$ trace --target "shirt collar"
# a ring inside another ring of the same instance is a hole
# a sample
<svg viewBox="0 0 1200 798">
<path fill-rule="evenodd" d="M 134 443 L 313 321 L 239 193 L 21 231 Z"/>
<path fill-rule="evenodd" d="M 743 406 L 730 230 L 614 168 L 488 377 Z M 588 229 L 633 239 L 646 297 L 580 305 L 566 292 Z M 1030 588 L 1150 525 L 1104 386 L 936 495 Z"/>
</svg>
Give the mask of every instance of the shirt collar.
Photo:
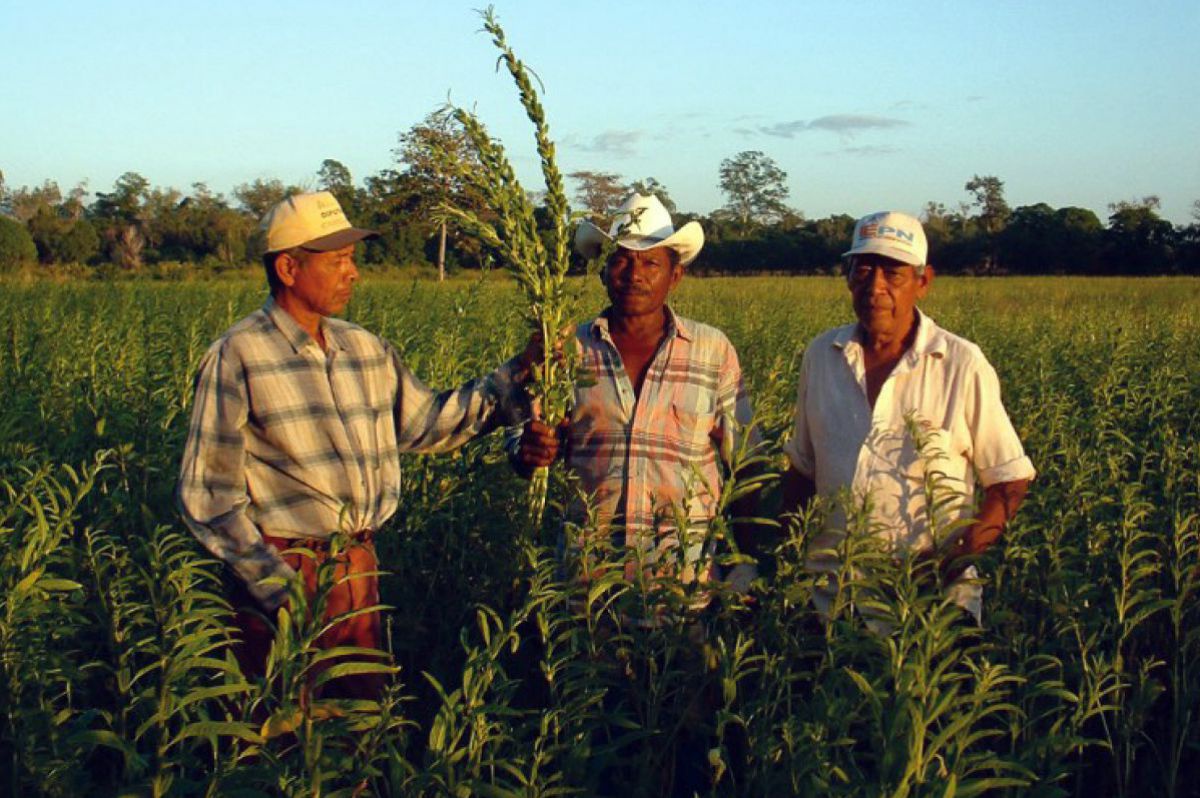
<svg viewBox="0 0 1200 798">
<path fill-rule="evenodd" d="M 914 308 L 917 318 L 917 332 L 913 342 L 904 358 L 914 365 L 925 355 L 941 358 L 946 354 L 946 342 L 941 330 L 931 318 L 918 309 Z M 830 345 L 844 351 L 852 344 L 861 348 L 861 337 L 858 323 L 847 325 L 839 330 Z"/>
<path fill-rule="evenodd" d="M 677 336 L 682 339 L 691 342 L 693 338 L 693 333 L 686 321 L 677 315 L 669 305 L 665 305 L 664 309 L 667 317 L 667 339 Z M 591 322 L 591 330 L 593 334 L 603 339 L 610 339 L 609 328 L 608 310 L 606 309 Z"/>
<path fill-rule="evenodd" d="M 276 303 L 274 296 L 269 296 L 263 306 L 263 310 L 292 347 L 294 351 L 298 352 L 308 345 L 319 346 L 309 333 L 302 328 L 294 318 Z M 334 325 L 330 324 L 328 319 L 322 318 L 320 323 L 327 346 L 330 350 L 343 349 L 334 330 Z"/>
</svg>

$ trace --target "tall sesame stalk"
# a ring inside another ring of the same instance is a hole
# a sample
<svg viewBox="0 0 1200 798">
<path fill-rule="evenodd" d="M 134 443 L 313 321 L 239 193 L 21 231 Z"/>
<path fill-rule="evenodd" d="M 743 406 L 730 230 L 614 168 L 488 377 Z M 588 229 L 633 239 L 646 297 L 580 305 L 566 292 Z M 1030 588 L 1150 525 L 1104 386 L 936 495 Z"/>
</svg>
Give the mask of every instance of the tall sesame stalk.
<svg viewBox="0 0 1200 798">
<path fill-rule="evenodd" d="M 529 302 L 525 315 L 532 329 L 540 333 L 544 344 L 542 361 L 534 365 L 532 376 L 533 389 L 543 422 L 555 428 L 566 417 L 573 402 L 576 354 L 572 346 L 557 357 L 552 344 L 574 315 L 574 301 L 566 290 L 565 278 L 569 264 L 569 234 L 571 215 L 543 109 L 526 68 L 510 47 L 491 7 L 482 12 L 484 28 L 500 51 L 498 64 L 504 64 L 516 83 L 522 105 L 535 129 L 535 138 L 545 184 L 544 206 L 550 223 L 545 242 L 538 227 L 533 202 L 518 181 L 501 144 L 489 136 L 485 127 L 474 114 L 458 107 L 451 110 L 479 157 L 479 168 L 471 168 L 462 162 L 447 164 L 465 182 L 473 186 L 484 198 L 489 217 L 445 203 L 440 206 L 439 215 L 454 220 L 461 229 L 479 238 L 514 276 Z M 537 468 L 530 482 L 530 517 L 535 526 L 541 525 L 548 488 L 548 468 Z"/>
</svg>

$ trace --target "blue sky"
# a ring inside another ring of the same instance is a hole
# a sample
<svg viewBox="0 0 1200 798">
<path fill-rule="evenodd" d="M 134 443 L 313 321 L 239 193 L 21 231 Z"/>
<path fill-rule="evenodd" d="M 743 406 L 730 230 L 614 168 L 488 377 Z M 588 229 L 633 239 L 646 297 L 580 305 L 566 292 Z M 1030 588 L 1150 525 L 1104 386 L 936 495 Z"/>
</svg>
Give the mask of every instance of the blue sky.
<svg viewBox="0 0 1200 798">
<path fill-rule="evenodd" d="M 545 84 L 544 101 L 564 170 L 595 169 L 661 180 L 683 209 L 706 212 L 724 203 L 717 184 L 720 160 L 746 149 L 764 150 L 789 174 L 790 204 L 813 218 L 843 211 L 857 216 L 886 206 L 917 212 L 930 199 L 953 207 L 968 198 L 962 186 L 976 173 L 1004 179 L 1009 204 L 1080 205 L 1106 216 L 1109 203 L 1157 193 L 1170 220 L 1187 222 L 1200 188 L 1200 1 L 828 2 L 660 2 L 500 0 L 496 8 L 510 41 Z M 477 2 L 211 0 L 207 2 L 0 0 L 0 166 L 10 187 L 55 179 L 64 189 L 85 178 L 92 190 L 107 190 L 122 171 L 139 171 L 155 185 L 186 187 L 200 180 L 221 192 L 258 177 L 310 185 L 323 158 L 341 159 L 359 180 L 390 165 L 397 136 L 448 99 L 472 108 L 506 145 L 527 189 L 539 187 L 530 134 L 509 78 L 494 71 L 495 50 L 478 29 Z"/>
</svg>

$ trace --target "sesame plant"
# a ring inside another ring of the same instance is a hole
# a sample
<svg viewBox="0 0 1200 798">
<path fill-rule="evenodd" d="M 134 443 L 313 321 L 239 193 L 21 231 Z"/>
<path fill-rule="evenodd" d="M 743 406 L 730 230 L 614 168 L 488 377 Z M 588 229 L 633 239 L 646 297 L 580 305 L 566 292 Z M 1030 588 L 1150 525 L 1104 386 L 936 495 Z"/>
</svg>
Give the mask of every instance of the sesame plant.
<svg viewBox="0 0 1200 798">
<path fill-rule="evenodd" d="M 380 700 L 355 704 L 315 689 L 326 660 L 313 645 L 334 567 L 321 571 L 317 596 L 294 593 L 267 677 L 240 672 L 222 568 L 190 537 L 171 498 L 187 425 L 195 367 L 210 340 L 265 299 L 259 283 L 5 282 L 0 291 L 0 794 L 27 796 L 133 795 L 666 796 L 687 786 L 712 796 L 1198 796 L 1200 783 L 1200 283 L 1187 279 L 943 278 L 922 307 L 939 323 L 976 341 L 996 366 L 1010 415 L 1039 473 L 999 544 L 975 559 L 984 593 L 982 626 L 947 601 L 930 563 L 897 555 L 876 538 L 863 497 L 826 497 L 762 536 L 759 578 L 749 603 L 720 585 L 676 578 L 688 566 L 678 546 L 654 557 L 612 539 L 593 514 L 552 518 L 579 547 L 558 551 L 549 536 L 528 535 L 528 486 L 512 472 L 499 434 L 444 455 L 403 455 L 404 485 L 396 517 L 376 534 L 387 651 L 356 653 L 390 683 Z M 800 357 L 814 334 L 852 318 L 842 279 L 686 278 L 672 302 L 681 314 L 722 328 L 737 347 L 766 449 L 740 453 L 719 517 L 703 534 L 716 545 L 729 536 L 732 497 L 751 486 L 762 489 L 761 515 L 774 517 Z M 526 284 L 493 274 L 441 283 L 366 278 L 347 317 L 394 342 L 406 363 L 433 386 L 449 387 L 493 369 L 530 335 Z M 924 480 L 934 535 L 954 533 L 951 485 L 939 477 L 937 451 L 924 447 Z M 825 545 L 839 554 L 831 620 L 819 618 L 810 599 L 826 578 L 807 566 Z M 598 282 L 564 277 L 561 295 L 591 314 L 605 301 Z M 742 555 L 715 545 L 711 555 L 730 565 Z M 491 220 L 500 248 L 516 241 Z"/>
<path fill-rule="evenodd" d="M 541 420 L 553 427 L 567 417 L 574 396 L 576 355 L 573 347 L 564 347 L 557 357 L 553 343 L 574 317 L 579 305 L 565 281 L 570 262 L 569 231 L 572 218 L 544 111 L 528 69 L 511 48 L 491 6 L 482 13 L 484 28 L 501 54 L 499 59 L 515 82 L 523 108 L 534 127 L 535 140 L 545 187 L 543 204 L 548 224 L 543 232 L 531 196 L 519 182 L 504 150 L 474 114 L 460 107 L 451 110 L 477 155 L 480 169 L 466 168 L 449 153 L 442 153 L 443 168 L 456 172 L 459 179 L 470 185 L 484 198 L 490 217 L 446 203 L 439 210 L 467 232 L 478 237 L 508 271 L 515 277 L 527 300 L 525 321 L 544 343 L 541 362 L 533 365 L 533 391 Z M 530 517 L 535 528 L 539 526 L 545 509 L 548 486 L 548 468 L 538 468 L 530 481 Z"/>
</svg>

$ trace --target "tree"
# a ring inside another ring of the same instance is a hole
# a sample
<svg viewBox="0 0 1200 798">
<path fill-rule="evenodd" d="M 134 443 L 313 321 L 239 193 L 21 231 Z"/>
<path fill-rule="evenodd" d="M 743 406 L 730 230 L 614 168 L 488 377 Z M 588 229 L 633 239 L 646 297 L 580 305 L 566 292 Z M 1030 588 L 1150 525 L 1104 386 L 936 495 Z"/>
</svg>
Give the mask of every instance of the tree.
<svg viewBox="0 0 1200 798">
<path fill-rule="evenodd" d="M 222 195 L 213 193 L 204 183 L 194 183 L 190 195 L 171 203 L 165 203 L 153 221 L 153 235 L 158 258 L 197 261 L 216 261 L 222 264 L 232 265 L 245 261 L 248 255 L 248 246 L 256 225 L 255 219 L 230 207 Z M 171 190 L 171 194 L 178 198 L 178 192 Z"/>
<path fill-rule="evenodd" d="M 1170 222 L 1161 218 L 1158 214 L 1161 202 L 1157 196 L 1151 195 L 1137 200 L 1116 202 L 1109 205 L 1110 213 L 1105 258 L 1109 271 L 1116 273 L 1143 274 L 1161 273 L 1169 270 L 1171 262 L 1171 247 L 1174 235 L 1174 229 Z"/>
<path fill-rule="evenodd" d="M 18 268 L 24 264 L 37 262 L 37 250 L 35 245 L 24 225 L 17 221 L 0 215 L 0 271 L 8 271 Z"/>
<path fill-rule="evenodd" d="M 142 228 L 145 223 L 144 206 L 149 190 L 149 180 L 135 172 L 126 172 L 114 181 L 112 192 L 98 192 L 89 212 L 104 244 L 108 257 L 128 269 L 135 269 L 141 266 L 146 237 Z"/>
<path fill-rule="evenodd" d="M 57 247 L 53 250 L 56 260 L 61 263 L 76 263 L 85 264 L 92 260 L 100 251 L 100 239 L 93 225 L 85 218 L 81 218 L 74 221 L 66 232 L 57 243 Z"/>
<path fill-rule="evenodd" d="M 258 178 L 251 182 L 238 185 L 233 189 L 233 194 L 243 210 L 256 220 L 260 219 L 277 203 L 294 193 L 300 193 L 300 189 L 294 186 L 285 186 L 279 179 L 266 179 Z"/>
<path fill-rule="evenodd" d="M 673 217 L 678 211 L 676 204 L 669 195 L 665 186 L 652 177 L 648 177 L 643 180 L 635 180 L 629 185 L 628 193 L 636 192 L 645 196 L 655 195 Z"/>
<path fill-rule="evenodd" d="M 1000 232 L 1006 224 L 1011 212 L 1004 196 L 1004 182 L 994 176 L 975 176 L 965 184 L 965 190 L 973 194 L 972 206 L 979 209 L 978 219 L 984 232 L 989 235 L 994 235 Z"/>
<path fill-rule="evenodd" d="M 137 226 L 131 224 L 120 228 L 112 248 L 112 254 L 115 262 L 127 271 L 139 270 L 143 264 L 143 253 L 145 245 L 145 239 Z"/>
<path fill-rule="evenodd" d="M 1005 226 L 1011 213 L 1003 194 L 1003 183 L 998 177 L 974 175 L 963 187 L 974 196 L 969 206 L 979 209 L 975 221 L 981 235 L 975 241 L 963 242 L 971 256 L 969 266 L 979 266 L 983 272 L 993 271 L 999 260 L 998 252 L 999 246 L 998 236 Z"/>
<path fill-rule="evenodd" d="M 149 180 L 135 172 L 126 172 L 114 181 L 113 191 L 107 193 L 97 192 L 96 199 L 92 206 L 92 214 L 105 219 L 132 224 L 139 221 L 143 205 L 149 190 Z"/>
<path fill-rule="evenodd" d="M 578 205 L 587 210 L 590 220 L 606 228 L 617 209 L 630 192 L 629 188 L 625 186 L 620 175 L 613 173 L 584 170 L 570 173 L 566 176 L 576 182 L 575 199 Z"/>
<path fill-rule="evenodd" d="M 477 153 L 471 146 L 459 122 L 449 113 L 437 110 L 399 136 L 399 145 L 393 152 L 407 179 L 400 183 L 409 194 L 405 204 L 422 228 L 438 233 L 436 263 L 440 280 L 444 280 L 448 237 L 454 234 L 456 246 L 461 250 L 471 250 L 478 258 L 480 251 L 477 244 L 470 239 L 458 235 L 444 219 L 434 222 L 438 207 L 444 204 L 471 211 L 483 212 L 486 204 L 475 188 L 476 182 L 466 178 L 482 169 Z"/>
<path fill-rule="evenodd" d="M 726 211 L 741 223 L 743 227 L 753 223 L 765 224 L 777 220 L 785 215 L 788 209 L 785 203 L 789 193 L 786 183 L 787 174 L 769 157 L 760 151 L 745 151 L 722 161 L 719 169 L 720 189 L 727 197 Z"/>
<path fill-rule="evenodd" d="M 27 223 L 31 220 L 43 209 L 55 209 L 62 203 L 62 194 L 56 182 L 47 179 L 40 187 L 29 188 L 24 186 L 6 193 L 3 211 L 20 222 Z"/>
<path fill-rule="evenodd" d="M 358 223 L 360 210 L 358 192 L 354 186 L 350 170 L 339 161 L 332 159 L 325 159 L 317 173 L 317 181 L 321 189 L 331 192 L 335 197 L 352 223 Z"/>
</svg>

